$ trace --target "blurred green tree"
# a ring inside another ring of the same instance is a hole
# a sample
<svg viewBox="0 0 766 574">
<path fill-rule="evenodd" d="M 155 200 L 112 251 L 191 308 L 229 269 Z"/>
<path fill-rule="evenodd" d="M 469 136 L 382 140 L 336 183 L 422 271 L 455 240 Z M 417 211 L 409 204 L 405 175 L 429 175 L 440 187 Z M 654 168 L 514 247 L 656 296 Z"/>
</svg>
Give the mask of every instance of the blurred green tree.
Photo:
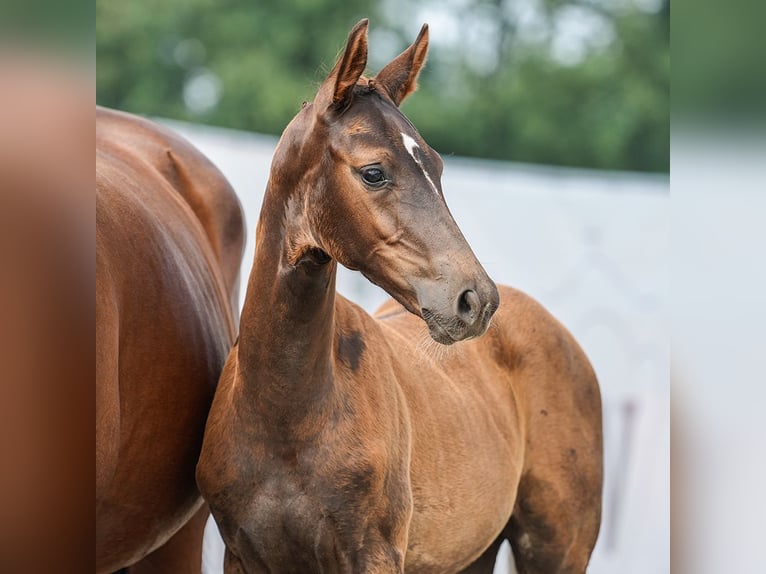
<svg viewBox="0 0 766 574">
<path fill-rule="evenodd" d="M 162 2 L 97 0 L 97 102 L 130 111 L 275 134 L 279 134 L 304 100 L 310 99 L 356 20 L 371 17 L 371 71 L 407 46 L 424 20 L 432 25 L 431 59 L 422 76 L 420 94 L 405 103 L 405 110 L 429 142 L 442 153 L 561 165 L 666 172 L 669 164 L 669 0 L 427 0 L 421 3 L 398 0 L 344 2 L 340 0 L 166 0 Z"/>
</svg>

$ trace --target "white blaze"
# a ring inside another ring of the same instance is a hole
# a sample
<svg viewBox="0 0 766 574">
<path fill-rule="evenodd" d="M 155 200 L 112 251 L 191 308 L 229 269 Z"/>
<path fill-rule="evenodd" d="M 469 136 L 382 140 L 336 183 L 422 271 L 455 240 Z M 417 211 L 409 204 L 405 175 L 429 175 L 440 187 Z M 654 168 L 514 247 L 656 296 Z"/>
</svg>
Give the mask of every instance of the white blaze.
<svg viewBox="0 0 766 574">
<path fill-rule="evenodd" d="M 415 149 L 420 147 L 412 137 L 405 133 L 401 133 L 402 138 L 405 148 L 420 168 L 431 187 L 434 192 L 438 195 L 438 191 L 422 163 L 415 153 Z"/>
<path fill-rule="evenodd" d="M 407 150 L 410 154 L 415 160 L 415 161 L 419 163 L 417 159 L 414 154 L 414 149 L 419 146 L 413 138 L 407 134 L 401 133 L 404 145 Z"/>
</svg>

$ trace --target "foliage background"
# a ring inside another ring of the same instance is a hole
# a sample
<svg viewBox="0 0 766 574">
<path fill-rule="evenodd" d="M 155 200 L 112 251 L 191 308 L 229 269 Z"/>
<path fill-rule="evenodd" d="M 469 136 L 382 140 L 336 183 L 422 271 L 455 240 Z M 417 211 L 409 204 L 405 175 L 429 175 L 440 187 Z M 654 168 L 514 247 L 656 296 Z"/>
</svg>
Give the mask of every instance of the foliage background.
<svg viewBox="0 0 766 574">
<path fill-rule="evenodd" d="M 404 104 L 404 110 L 431 145 L 442 153 L 537 163 L 609 169 L 666 172 L 669 167 L 669 0 L 428 0 L 420 2 L 401 0 L 162 0 L 97 0 L 97 103 L 125 110 L 278 135 L 330 68 L 352 25 L 362 17 L 371 18 L 369 70 L 375 72 L 413 40 L 424 20 L 431 26 L 431 51 L 418 94 Z"/>
</svg>

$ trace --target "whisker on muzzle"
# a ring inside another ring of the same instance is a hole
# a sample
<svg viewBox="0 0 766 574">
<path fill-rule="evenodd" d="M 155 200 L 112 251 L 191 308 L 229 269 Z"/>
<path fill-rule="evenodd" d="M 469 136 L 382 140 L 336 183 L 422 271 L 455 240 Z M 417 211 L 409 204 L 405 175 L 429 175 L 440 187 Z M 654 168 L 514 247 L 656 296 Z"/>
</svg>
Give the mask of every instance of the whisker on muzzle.
<svg viewBox="0 0 766 574">
<path fill-rule="evenodd" d="M 449 346 L 438 343 L 431 336 L 427 326 L 423 323 L 423 328 L 418 335 L 418 339 L 415 347 L 416 351 L 427 359 L 434 362 L 441 362 L 451 350 Z"/>
</svg>

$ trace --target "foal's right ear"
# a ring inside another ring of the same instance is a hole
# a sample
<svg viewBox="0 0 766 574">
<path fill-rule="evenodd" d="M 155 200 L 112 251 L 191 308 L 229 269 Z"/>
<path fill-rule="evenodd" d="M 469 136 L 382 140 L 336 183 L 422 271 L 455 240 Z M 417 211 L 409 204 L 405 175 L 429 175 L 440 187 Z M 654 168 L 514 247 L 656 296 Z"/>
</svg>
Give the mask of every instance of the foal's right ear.
<svg viewBox="0 0 766 574">
<path fill-rule="evenodd" d="M 350 101 L 354 87 L 363 73 L 367 63 L 368 48 L 367 37 L 368 19 L 359 20 L 349 34 L 347 43 L 342 56 L 336 63 L 332 71 L 320 87 L 317 97 L 316 102 L 321 105 L 320 109 L 325 109 L 330 107 L 338 109 L 345 107 Z"/>
</svg>

